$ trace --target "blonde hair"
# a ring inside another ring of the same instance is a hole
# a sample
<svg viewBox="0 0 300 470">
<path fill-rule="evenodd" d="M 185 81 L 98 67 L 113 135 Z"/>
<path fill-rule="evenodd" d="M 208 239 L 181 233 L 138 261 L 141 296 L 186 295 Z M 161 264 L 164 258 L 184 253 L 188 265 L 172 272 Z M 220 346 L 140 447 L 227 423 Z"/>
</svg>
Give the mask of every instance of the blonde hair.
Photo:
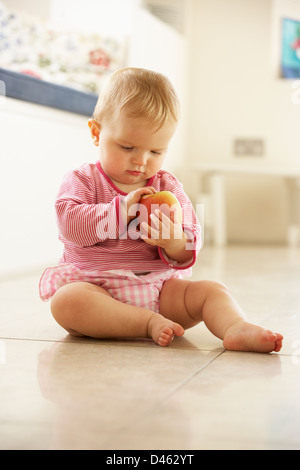
<svg viewBox="0 0 300 470">
<path fill-rule="evenodd" d="M 175 91 L 169 79 L 160 73 L 140 68 L 128 67 L 115 71 L 109 78 L 109 79 L 100 95 L 94 111 L 93 118 L 100 123 L 104 120 L 118 115 L 123 109 L 129 117 L 143 117 L 150 121 L 159 128 L 168 120 L 170 119 L 177 123 L 179 116 L 179 101 Z"/>
</svg>

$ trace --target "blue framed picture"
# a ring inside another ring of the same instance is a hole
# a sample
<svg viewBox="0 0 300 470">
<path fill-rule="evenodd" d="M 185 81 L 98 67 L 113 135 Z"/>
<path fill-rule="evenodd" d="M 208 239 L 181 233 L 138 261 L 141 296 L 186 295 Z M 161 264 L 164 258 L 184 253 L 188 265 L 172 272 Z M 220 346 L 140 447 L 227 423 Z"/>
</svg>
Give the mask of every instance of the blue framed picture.
<svg viewBox="0 0 300 470">
<path fill-rule="evenodd" d="M 294 79 L 300 79 L 300 21 L 295 20 L 287 18 L 282 18 L 282 27 L 281 50 L 281 73 L 283 78 Z"/>
</svg>

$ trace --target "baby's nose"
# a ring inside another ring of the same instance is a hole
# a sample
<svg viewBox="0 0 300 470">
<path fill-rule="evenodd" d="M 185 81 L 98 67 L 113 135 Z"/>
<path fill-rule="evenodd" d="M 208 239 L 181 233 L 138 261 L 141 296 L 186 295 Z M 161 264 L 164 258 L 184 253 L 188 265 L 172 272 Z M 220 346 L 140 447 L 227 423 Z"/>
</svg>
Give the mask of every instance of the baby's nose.
<svg viewBox="0 0 300 470">
<path fill-rule="evenodd" d="M 145 152 L 139 152 L 135 154 L 133 158 L 133 163 L 137 165 L 142 166 L 146 164 L 147 160 L 147 156 Z"/>
</svg>

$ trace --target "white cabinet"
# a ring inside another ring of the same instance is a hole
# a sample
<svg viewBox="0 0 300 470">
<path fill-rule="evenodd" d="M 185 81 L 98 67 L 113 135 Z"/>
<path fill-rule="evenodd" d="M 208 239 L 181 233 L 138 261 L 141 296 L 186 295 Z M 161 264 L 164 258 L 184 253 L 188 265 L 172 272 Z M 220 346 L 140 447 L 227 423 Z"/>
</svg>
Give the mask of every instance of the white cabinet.
<svg viewBox="0 0 300 470">
<path fill-rule="evenodd" d="M 97 157 L 96 150 L 89 135 L 88 118 L 8 98 L 1 97 L 0 108 L 1 206 L 0 265 L 0 275 L 46 266 L 49 263 L 57 262 L 61 254 L 62 248 L 61 244 L 57 239 L 57 232 L 54 208 L 55 197 L 65 172 L 87 161 L 95 161 Z"/>
</svg>

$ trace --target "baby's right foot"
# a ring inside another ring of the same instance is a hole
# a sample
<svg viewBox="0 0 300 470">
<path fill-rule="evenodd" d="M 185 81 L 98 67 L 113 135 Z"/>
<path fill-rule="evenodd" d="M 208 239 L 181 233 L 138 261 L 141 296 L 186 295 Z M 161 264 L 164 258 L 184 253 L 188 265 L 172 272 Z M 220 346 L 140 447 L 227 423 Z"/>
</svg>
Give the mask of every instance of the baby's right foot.
<svg viewBox="0 0 300 470">
<path fill-rule="evenodd" d="M 184 334 L 184 330 L 181 325 L 172 321 L 167 319 L 159 314 L 153 314 L 149 321 L 148 326 L 148 334 L 157 344 L 161 346 L 165 346 L 169 345 L 172 340 L 173 340 L 174 336 L 181 336 Z"/>
<path fill-rule="evenodd" d="M 258 325 L 252 324 L 245 321 L 239 321 L 227 330 L 223 342 L 224 347 L 229 350 L 263 352 L 267 353 L 272 351 L 279 352 L 282 346 L 283 335 L 275 333 Z"/>
</svg>

